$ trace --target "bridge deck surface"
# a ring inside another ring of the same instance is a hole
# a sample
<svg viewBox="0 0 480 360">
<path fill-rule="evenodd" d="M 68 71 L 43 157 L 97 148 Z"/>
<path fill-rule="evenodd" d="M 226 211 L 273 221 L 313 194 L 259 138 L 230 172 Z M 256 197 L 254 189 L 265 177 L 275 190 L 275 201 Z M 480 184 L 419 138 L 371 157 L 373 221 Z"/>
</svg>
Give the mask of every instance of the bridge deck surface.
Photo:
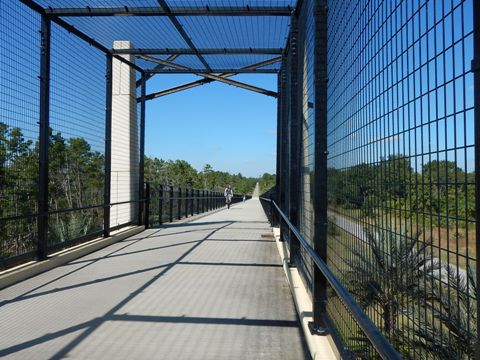
<svg viewBox="0 0 480 360">
<path fill-rule="evenodd" d="M 254 199 L 186 223 L 176 223 L 150 230 L 60 267 L 0 291 L 0 357 L 23 359 L 57 359 L 62 358 L 85 359 L 303 359 L 309 357 L 274 240 L 269 237 L 271 230 L 258 200 Z"/>
</svg>

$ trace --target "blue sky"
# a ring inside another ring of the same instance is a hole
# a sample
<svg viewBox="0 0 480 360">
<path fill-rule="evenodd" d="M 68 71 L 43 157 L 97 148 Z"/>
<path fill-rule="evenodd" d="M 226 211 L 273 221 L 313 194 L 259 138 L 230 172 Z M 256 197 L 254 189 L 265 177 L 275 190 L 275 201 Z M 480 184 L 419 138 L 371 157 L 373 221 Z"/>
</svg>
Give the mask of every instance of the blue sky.
<svg viewBox="0 0 480 360">
<path fill-rule="evenodd" d="M 147 102 L 146 111 L 146 137 L 145 150 L 147 155 L 165 159 L 179 159 L 187 161 L 200 171 L 207 162 L 216 170 L 256 177 L 266 172 L 275 174 L 276 152 L 276 99 L 228 85 L 214 82 L 199 87 L 152 100 Z M 200 79 L 200 77 L 182 74 L 172 75 L 160 74 L 150 79 L 147 84 L 147 93 L 153 92 Z M 242 74 L 231 78 L 233 79 L 276 91 L 277 82 L 276 75 L 266 74 Z"/>
</svg>

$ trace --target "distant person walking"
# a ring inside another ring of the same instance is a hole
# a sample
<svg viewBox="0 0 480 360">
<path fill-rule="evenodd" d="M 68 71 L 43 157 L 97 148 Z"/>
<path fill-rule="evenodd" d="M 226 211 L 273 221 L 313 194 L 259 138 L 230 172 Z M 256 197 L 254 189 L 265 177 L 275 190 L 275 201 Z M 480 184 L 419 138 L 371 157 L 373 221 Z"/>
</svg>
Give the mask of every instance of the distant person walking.
<svg viewBox="0 0 480 360">
<path fill-rule="evenodd" d="M 228 184 L 224 191 L 224 195 L 227 207 L 228 208 L 230 208 L 230 206 L 233 196 L 233 191 L 230 185 Z"/>
<path fill-rule="evenodd" d="M 246 200 L 246 196 L 244 193 L 243 195 L 243 202 L 244 204 Z"/>
</svg>

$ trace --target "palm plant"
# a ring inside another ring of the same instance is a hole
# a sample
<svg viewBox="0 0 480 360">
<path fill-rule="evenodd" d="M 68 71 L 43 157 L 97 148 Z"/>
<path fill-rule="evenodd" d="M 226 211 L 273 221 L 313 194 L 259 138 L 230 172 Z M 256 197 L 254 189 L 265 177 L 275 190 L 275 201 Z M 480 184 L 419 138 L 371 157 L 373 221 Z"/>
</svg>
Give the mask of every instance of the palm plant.
<svg viewBox="0 0 480 360">
<path fill-rule="evenodd" d="M 478 340 L 477 335 L 477 304 L 476 300 L 477 282 L 475 271 L 470 265 L 466 271 L 446 263 L 432 287 L 432 299 L 426 303 L 426 311 L 415 314 L 416 324 L 414 331 L 416 337 L 415 341 L 416 345 L 422 348 L 435 358 L 446 359 L 466 359 L 475 358 L 475 353 Z"/>
<path fill-rule="evenodd" d="M 426 294 L 425 279 L 428 274 L 433 274 L 440 269 L 440 262 L 433 258 L 428 249 L 430 244 L 420 239 L 420 233 L 410 235 L 405 231 L 397 232 L 391 229 L 382 229 L 376 226 L 372 226 L 364 230 L 364 245 L 349 249 L 351 253 L 350 260 L 346 261 L 348 269 L 344 274 L 343 280 L 350 291 L 363 308 L 379 312 L 381 316 L 380 325 L 391 342 L 401 351 L 402 343 L 401 331 L 398 327 L 397 322 L 398 318 L 404 313 L 404 309 L 413 301 L 417 302 Z"/>
</svg>

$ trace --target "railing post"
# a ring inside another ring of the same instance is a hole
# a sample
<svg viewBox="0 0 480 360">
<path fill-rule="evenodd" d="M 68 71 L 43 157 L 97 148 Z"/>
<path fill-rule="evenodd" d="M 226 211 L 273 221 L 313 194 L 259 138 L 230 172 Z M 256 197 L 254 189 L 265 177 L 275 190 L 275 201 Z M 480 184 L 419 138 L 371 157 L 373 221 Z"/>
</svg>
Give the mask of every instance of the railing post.
<svg viewBox="0 0 480 360">
<path fill-rule="evenodd" d="M 163 214 L 164 196 L 164 190 L 163 185 L 159 185 L 159 207 L 158 211 L 159 215 L 159 224 L 160 226 L 163 222 Z"/>
<path fill-rule="evenodd" d="M 139 211 L 139 226 L 142 222 L 142 214 L 144 194 L 144 163 L 145 141 L 145 109 L 146 83 L 146 77 L 145 73 L 141 73 L 141 97 L 140 106 L 141 104 L 140 113 L 140 148 L 139 171 Z"/>
<path fill-rule="evenodd" d="M 181 211 L 182 206 L 181 202 L 182 200 L 182 192 L 181 187 L 178 187 L 178 198 L 177 202 L 178 206 L 177 217 L 179 220 L 182 218 Z"/>
<path fill-rule="evenodd" d="M 112 56 L 109 52 L 106 56 L 106 94 L 105 117 L 105 160 L 104 183 L 104 230 L 103 234 L 105 238 L 110 236 L 110 214 L 111 192 L 111 151 L 112 129 Z"/>
<path fill-rule="evenodd" d="M 202 198 L 201 200 L 202 206 L 202 213 L 206 212 L 205 211 L 205 190 L 200 191 L 202 192 L 202 196 L 201 194 Z"/>
<path fill-rule="evenodd" d="M 270 220 L 272 228 L 274 226 L 273 211 L 273 198 L 271 194 L 270 195 L 269 197 L 270 201 L 269 206 Z"/>
<path fill-rule="evenodd" d="M 190 192 L 190 213 L 192 216 L 195 215 L 195 203 L 194 198 L 195 190 L 191 189 Z"/>
<path fill-rule="evenodd" d="M 315 156 L 313 204 L 314 218 L 313 249 L 324 262 L 327 262 L 327 154 L 327 72 L 327 9 L 325 0 L 320 0 L 315 3 L 314 15 L 315 33 L 314 59 L 315 115 L 315 132 L 314 136 L 315 140 Z M 318 267 L 314 265 L 313 274 L 313 322 L 309 324 L 311 332 L 317 334 L 325 334 L 326 330 L 322 325 L 322 317 L 326 310 L 327 290 L 327 283 L 325 278 Z"/>
<path fill-rule="evenodd" d="M 174 190 L 172 185 L 170 185 L 169 194 L 169 222 L 173 222 L 173 202 Z"/>
<path fill-rule="evenodd" d="M 287 213 L 287 196 L 288 172 L 288 139 L 287 112 L 287 101 L 288 97 L 287 90 L 286 63 L 286 56 L 283 56 L 280 74 L 281 74 L 281 93 L 280 97 L 281 103 L 281 139 L 280 137 L 281 145 L 281 165 L 280 169 L 281 175 L 279 199 L 278 205 L 283 212 Z M 288 229 L 280 216 L 280 241 L 285 241 Z"/>
<path fill-rule="evenodd" d="M 201 213 L 200 212 L 200 200 L 199 196 L 200 194 L 200 190 L 197 189 L 196 192 L 196 199 L 197 205 L 196 210 L 197 208 L 197 214 Z"/>
<path fill-rule="evenodd" d="M 145 228 L 148 229 L 150 224 L 150 183 L 148 182 L 146 183 L 145 198 L 145 218 L 144 222 L 145 224 Z"/>
<path fill-rule="evenodd" d="M 48 171 L 49 167 L 48 151 L 49 143 L 50 91 L 50 70 L 51 36 L 51 21 L 46 15 L 42 15 L 41 20 L 40 66 L 40 91 L 39 146 L 39 180 L 38 203 L 38 256 L 39 260 L 43 260 L 47 258 L 48 246 L 48 201 L 49 195 L 48 191 L 49 175 Z"/>
<path fill-rule="evenodd" d="M 300 130 L 301 128 L 299 112 L 298 71 L 298 46 L 297 42 L 298 34 L 298 25 L 297 16 L 293 10 L 291 17 L 290 40 L 291 63 L 290 70 L 291 81 L 290 106 L 290 132 L 291 136 L 290 141 L 290 172 L 289 177 L 290 181 L 289 198 L 290 205 L 289 214 L 290 220 L 295 227 L 298 227 L 299 223 L 298 205 L 300 192 L 299 173 L 300 175 Z M 295 266 L 296 260 L 299 254 L 299 241 L 290 230 L 290 253 L 289 266 Z"/>
<path fill-rule="evenodd" d="M 190 214 L 190 203 L 189 199 L 190 195 L 190 190 L 188 189 L 186 189 L 186 197 L 185 202 L 186 206 L 185 211 L 185 217 L 188 217 Z"/>
</svg>

